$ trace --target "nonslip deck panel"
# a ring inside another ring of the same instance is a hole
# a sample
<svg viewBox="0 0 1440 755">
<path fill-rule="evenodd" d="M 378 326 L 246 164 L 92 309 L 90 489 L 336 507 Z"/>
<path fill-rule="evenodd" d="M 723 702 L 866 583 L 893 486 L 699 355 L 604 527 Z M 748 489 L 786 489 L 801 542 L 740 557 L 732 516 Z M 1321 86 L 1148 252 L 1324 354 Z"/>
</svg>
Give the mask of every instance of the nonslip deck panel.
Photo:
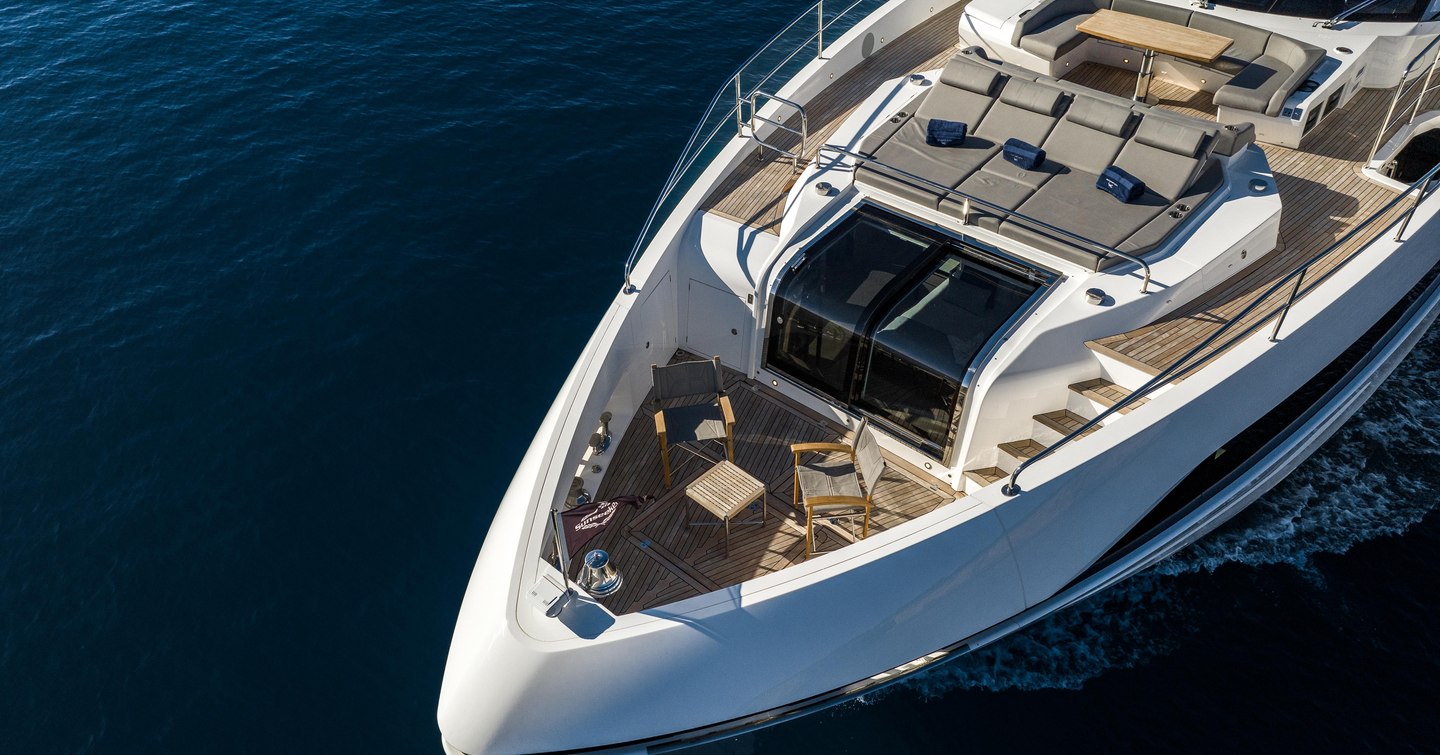
<svg viewBox="0 0 1440 755">
<path fill-rule="evenodd" d="M 663 488 L 658 447 L 653 430 L 653 407 L 649 399 L 614 449 L 594 461 L 609 467 L 596 494 L 600 500 L 631 494 L 655 494 L 656 500 L 638 511 L 623 506 L 615 521 L 586 547 L 606 550 L 625 580 L 620 591 L 603 602 L 613 613 L 622 614 L 662 606 L 682 599 L 726 588 L 805 560 L 805 520 L 800 510 L 792 504 L 793 443 L 842 441 L 845 429 L 795 404 L 771 389 L 726 369 L 726 389 L 736 413 L 735 464 L 767 486 L 769 517 L 763 525 L 743 522 L 759 515 L 759 501 L 752 512 L 740 511 L 732 521 L 728 555 L 723 528 L 716 517 L 685 496 L 685 488 L 710 466 L 697 460 L 682 464 L 685 452 L 675 453 L 675 473 L 671 488 Z M 954 499 L 955 494 L 917 477 L 898 464 L 890 463 L 876 488 L 871 535 L 924 514 Z M 842 547 L 852 540 L 842 527 L 817 526 L 817 548 L 822 551 Z M 571 572 L 579 571 L 577 558 Z"/>
<path fill-rule="evenodd" d="M 870 57 L 842 76 L 805 104 L 809 133 L 805 159 L 813 159 L 818 150 L 859 105 L 886 82 L 913 72 L 931 70 L 941 67 L 954 53 L 959 43 L 958 26 L 966 1 L 936 13 L 928 20 L 880 48 Z M 794 179 L 791 159 L 774 151 L 756 146 L 751 156 L 727 176 L 701 205 L 700 209 L 773 234 L 778 234 L 785 198 Z M 782 132 L 768 140 L 793 152 L 799 143 L 798 137 Z M 786 125 L 798 129 L 799 119 L 797 114 Z"/>
<path fill-rule="evenodd" d="M 1395 197 L 1397 192 L 1361 177 L 1360 171 L 1366 161 L 1380 123 L 1395 89 L 1362 89 L 1345 107 L 1328 116 L 1302 140 L 1301 150 L 1262 144 L 1273 171 L 1282 202 L 1280 245 L 1237 275 L 1160 320 L 1130 331 L 1098 339 L 1091 344 L 1101 352 L 1155 375 L 1173 365 L 1251 303 L 1270 286 L 1297 268 L 1302 262 L 1322 252 Z M 1380 235 L 1404 213 L 1407 204 L 1403 203 L 1328 254 L 1305 277 L 1313 282 Z M 1065 80 L 1111 93 L 1125 94 L 1134 87 L 1134 73 L 1086 62 Z M 1157 80 L 1150 90 L 1160 98 L 1161 105 L 1193 116 L 1206 112 L 1192 91 Z M 1288 288 L 1256 308 L 1234 332 L 1241 333 L 1276 314 L 1288 293 Z M 1223 337 L 1195 362 L 1202 363 L 1227 346 L 1231 338 Z M 1430 93 L 1426 102 L 1440 101 L 1440 93 Z"/>
</svg>

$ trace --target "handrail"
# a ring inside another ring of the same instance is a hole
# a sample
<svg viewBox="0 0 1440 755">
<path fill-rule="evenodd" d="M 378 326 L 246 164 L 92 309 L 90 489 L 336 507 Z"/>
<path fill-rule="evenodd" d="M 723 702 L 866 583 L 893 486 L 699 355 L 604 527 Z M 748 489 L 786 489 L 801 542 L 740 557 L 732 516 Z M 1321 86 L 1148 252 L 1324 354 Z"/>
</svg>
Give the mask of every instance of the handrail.
<svg viewBox="0 0 1440 755">
<path fill-rule="evenodd" d="M 1328 19 L 1316 21 L 1311 25 L 1314 27 L 1330 29 L 1354 14 L 1381 1 L 1379 0 L 1366 0 L 1356 5 L 1343 9 L 1336 15 Z"/>
<path fill-rule="evenodd" d="M 660 213 L 691 168 L 718 135 L 722 127 L 733 113 L 738 137 L 745 137 L 742 104 L 748 100 L 741 80 L 749 67 L 778 43 L 788 33 L 813 13 L 816 17 L 816 31 L 798 45 L 795 49 L 751 87 L 751 92 L 757 91 L 812 43 L 816 43 L 815 55 L 817 59 L 823 56 L 824 32 L 866 0 L 856 0 L 829 20 L 825 19 L 824 0 L 819 0 L 799 14 L 753 53 L 727 78 L 706 107 L 665 181 L 644 222 L 624 265 L 624 293 L 633 293 L 637 290 L 631 280 L 634 266 L 650 237 L 651 232 Z M 732 95 L 735 104 L 727 109 L 709 133 L 701 137 L 706 125 L 716 114 L 721 102 Z"/>
<path fill-rule="evenodd" d="M 1112 255 L 1139 265 L 1143 271 L 1141 293 L 1147 293 L 1151 277 L 1151 268 L 1144 260 L 1048 223 L 962 192 L 916 175 L 840 146 L 826 143 L 819 148 L 819 152 L 832 151 L 848 157 L 862 163 L 888 171 L 908 181 L 917 182 L 945 196 L 954 195 L 962 200 L 962 222 L 968 225 L 971 205 L 976 203 L 984 209 L 1019 221 L 1035 230 L 1059 236 L 1079 250 L 1101 259 Z"/>
<path fill-rule="evenodd" d="M 792 174 L 798 174 L 801 170 L 809 139 L 809 131 L 808 116 L 804 107 L 797 102 L 758 90 L 751 93 L 748 99 L 751 120 L 750 127 L 752 136 L 761 146 L 792 158 Z M 755 121 L 761 121 L 769 124 L 778 129 L 800 137 L 798 152 L 792 152 L 759 138 Z M 760 97 L 764 97 L 796 110 L 800 119 L 800 129 L 788 126 L 785 122 L 760 115 L 760 108 L 756 100 Z"/>
<path fill-rule="evenodd" d="M 1369 159 L 1373 161 L 1384 141 L 1385 135 L 1391 127 L 1399 122 L 1398 118 L 1392 118 L 1401 99 L 1413 88 L 1414 82 L 1407 86 L 1407 78 L 1416 65 L 1440 44 L 1440 36 L 1437 36 L 1422 49 L 1407 65 L 1402 73 L 1394 96 L 1378 131 Z M 1431 90 L 1431 81 L 1440 55 L 1431 60 L 1424 79 L 1424 83 L 1416 98 L 1410 117 L 1411 123 L 1418 114 L 1425 95 Z"/>
<path fill-rule="evenodd" d="M 1271 318 L 1278 316 L 1270 341 L 1277 341 L 1281 324 L 1298 297 L 1304 276 L 1312 266 L 1355 238 L 1358 234 L 1401 203 L 1407 196 L 1419 189 L 1414 203 L 1404 216 L 1394 239 L 1399 242 L 1411 218 L 1423 199 L 1427 196 L 1440 167 L 1439 162 L 1424 175 L 1329 246 L 1277 281 L 1218 329 L 1142 386 L 1056 442 L 1018 465 L 1002 488 L 1002 493 L 1010 497 L 1022 492 L 1017 479 L 1025 469 L 1100 425 L 1102 421 L 1127 408 L 1176 376 L 1202 366 L 1204 362 L 1188 365 L 1193 358 L 1207 352 L 1210 346 L 1293 280 L 1294 286 L 1285 304 L 1274 312 L 1249 325 L 1216 352 L 1222 351 L 1252 333 Z M 1327 280 L 1361 252 L 1363 248 L 1356 251 L 1309 284 L 1311 289 Z"/>
</svg>

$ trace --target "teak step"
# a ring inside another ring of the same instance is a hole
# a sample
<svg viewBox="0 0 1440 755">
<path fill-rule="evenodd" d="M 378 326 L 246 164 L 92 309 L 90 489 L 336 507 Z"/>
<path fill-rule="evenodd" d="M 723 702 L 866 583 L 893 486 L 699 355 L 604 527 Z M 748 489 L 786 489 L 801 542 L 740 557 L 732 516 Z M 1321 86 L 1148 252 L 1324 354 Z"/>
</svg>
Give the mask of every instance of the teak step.
<svg viewBox="0 0 1440 755">
<path fill-rule="evenodd" d="M 1034 420 L 1064 436 L 1068 435 L 1079 429 L 1089 420 L 1067 409 L 1063 409 L 1043 414 L 1034 415 Z M 1097 425 L 1086 431 L 1081 437 L 1088 436 L 1101 426 Z"/>
<path fill-rule="evenodd" d="M 999 450 L 1008 454 L 1021 461 L 1027 460 L 1043 451 L 1047 447 L 1032 439 L 1023 439 L 1004 443 L 998 445 Z"/>
<path fill-rule="evenodd" d="M 1000 467 L 991 467 L 965 470 L 964 474 L 967 478 L 976 482 L 983 486 L 987 486 L 1008 476 L 1008 474 Z"/>
<path fill-rule="evenodd" d="M 1068 389 L 1109 408 L 1129 396 L 1131 391 L 1103 378 L 1097 378 L 1070 385 Z M 1135 408 L 1148 402 L 1148 398 L 1141 398 L 1134 403 L 1120 410 L 1120 414 L 1126 414 Z"/>
</svg>

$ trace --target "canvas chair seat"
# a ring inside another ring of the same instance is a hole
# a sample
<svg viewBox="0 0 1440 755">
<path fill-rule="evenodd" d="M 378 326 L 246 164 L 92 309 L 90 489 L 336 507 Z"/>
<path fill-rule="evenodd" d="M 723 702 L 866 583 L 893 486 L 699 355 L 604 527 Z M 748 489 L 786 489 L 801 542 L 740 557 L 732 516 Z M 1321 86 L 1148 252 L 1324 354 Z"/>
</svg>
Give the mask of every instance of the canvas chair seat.
<svg viewBox="0 0 1440 755">
<path fill-rule="evenodd" d="M 664 410 L 668 439 L 671 444 L 680 444 L 714 440 L 724 440 L 727 436 L 725 419 L 721 408 L 716 404 L 701 404 L 670 408 Z"/>
<path fill-rule="evenodd" d="M 818 459 L 797 469 L 802 499 L 823 496 L 864 496 L 854 463 L 848 459 L 836 454 L 831 454 L 822 459 Z M 816 506 L 817 510 L 823 508 L 830 509 L 836 506 Z M 854 507 L 841 505 L 841 509 Z"/>
</svg>

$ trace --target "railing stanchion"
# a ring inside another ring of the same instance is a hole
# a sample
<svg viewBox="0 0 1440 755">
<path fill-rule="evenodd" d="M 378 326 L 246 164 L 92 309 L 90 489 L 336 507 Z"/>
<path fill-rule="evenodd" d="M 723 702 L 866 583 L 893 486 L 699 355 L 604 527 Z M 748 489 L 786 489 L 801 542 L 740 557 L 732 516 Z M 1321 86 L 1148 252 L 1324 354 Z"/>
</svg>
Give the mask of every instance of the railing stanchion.
<svg viewBox="0 0 1440 755">
<path fill-rule="evenodd" d="M 817 11 L 817 32 L 816 36 L 817 42 L 816 58 L 823 57 L 825 24 L 824 19 L 824 4 L 823 0 L 819 0 L 816 5 Z"/>
<path fill-rule="evenodd" d="M 1280 310 L 1270 338 L 1271 343 L 1279 341 L 1279 333 L 1289 311 L 1298 297 L 1308 267 L 1302 268 L 1289 295 L 1285 304 Z"/>
<path fill-rule="evenodd" d="M 1421 107 L 1425 97 L 1429 90 L 1435 67 L 1433 61 L 1428 69 L 1421 88 L 1415 102 L 1411 117 L 1412 122 L 1419 115 Z"/>
<path fill-rule="evenodd" d="M 741 76 L 741 72 L 737 72 L 734 78 L 735 90 L 735 105 L 737 132 L 737 136 L 744 136 L 744 120 L 742 107 Z"/>
</svg>

